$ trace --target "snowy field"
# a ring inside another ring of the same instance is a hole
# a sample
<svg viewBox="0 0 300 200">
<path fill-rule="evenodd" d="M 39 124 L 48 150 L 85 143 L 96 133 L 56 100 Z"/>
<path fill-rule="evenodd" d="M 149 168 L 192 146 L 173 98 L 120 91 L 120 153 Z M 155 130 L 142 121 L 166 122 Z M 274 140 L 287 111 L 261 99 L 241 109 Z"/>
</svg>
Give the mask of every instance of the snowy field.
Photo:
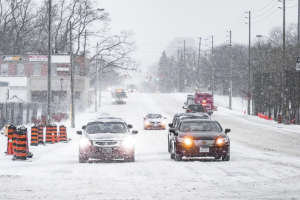
<svg viewBox="0 0 300 200">
<path fill-rule="evenodd" d="M 227 134 L 231 140 L 231 158 L 230 162 L 199 160 L 176 162 L 170 159 L 170 155 L 167 151 L 167 130 L 143 130 L 143 118 L 148 113 L 153 112 L 162 113 L 169 124 L 176 112 L 183 112 L 182 106 L 187 94 L 149 94 L 143 93 L 129 94 L 127 105 L 112 105 L 110 101 L 110 94 L 105 92 L 100 111 L 124 118 L 128 124 L 133 124 L 133 130 L 140 131 L 136 136 L 136 163 L 78 163 L 78 144 L 79 136 L 75 133 L 83 125 L 96 115 L 93 108 L 76 115 L 76 129 L 69 129 L 70 122 L 64 123 L 68 128 L 68 137 L 73 139 L 69 143 L 49 144 L 47 146 L 29 147 L 34 156 L 30 162 L 12 161 L 10 156 L 0 153 L 0 199 L 130 199 L 300 199 L 300 152 L 298 148 L 300 144 L 300 126 L 294 125 L 285 125 L 243 114 L 247 103 L 239 99 L 234 99 L 233 111 L 228 110 L 228 98 L 223 96 L 216 96 L 215 101 L 219 108 L 213 115 L 214 119 L 218 120 L 224 128 L 230 128 L 231 132 Z M 0 134 L 0 148 L 2 152 L 6 151 L 7 138 Z"/>
</svg>

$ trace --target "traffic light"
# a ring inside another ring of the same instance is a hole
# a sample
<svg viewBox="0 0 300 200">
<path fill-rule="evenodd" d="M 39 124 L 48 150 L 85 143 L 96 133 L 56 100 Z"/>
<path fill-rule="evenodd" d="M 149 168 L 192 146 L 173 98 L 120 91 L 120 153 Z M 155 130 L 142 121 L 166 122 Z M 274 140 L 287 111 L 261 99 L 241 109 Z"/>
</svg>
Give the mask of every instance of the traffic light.
<svg viewBox="0 0 300 200">
<path fill-rule="evenodd" d="M 159 81 L 159 77 L 158 78 L 157 76 L 156 81 Z"/>
<path fill-rule="evenodd" d="M 148 82 L 148 76 L 146 76 L 146 82 Z"/>
<path fill-rule="evenodd" d="M 127 74 L 124 74 L 124 79 L 127 79 Z"/>
<path fill-rule="evenodd" d="M 152 79 L 152 76 L 150 76 L 149 79 L 150 83 Z"/>
<path fill-rule="evenodd" d="M 165 75 L 161 75 L 161 82 L 163 80 L 164 76 Z"/>
</svg>

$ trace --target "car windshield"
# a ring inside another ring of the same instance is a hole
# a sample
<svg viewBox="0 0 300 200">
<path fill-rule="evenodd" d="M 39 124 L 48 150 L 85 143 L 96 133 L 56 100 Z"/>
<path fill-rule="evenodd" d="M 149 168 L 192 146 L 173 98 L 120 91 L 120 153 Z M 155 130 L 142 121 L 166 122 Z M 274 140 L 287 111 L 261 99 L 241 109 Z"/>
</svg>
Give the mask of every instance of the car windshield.
<svg viewBox="0 0 300 200">
<path fill-rule="evenodd" d="M 126 93 L 124 92 L 116 92 L 115 95 L 117 97 L 125 97 L 126 95 Z"/>
<path fill-rule="evenodd" d="M 186 122 L 182 123 L 180 127 L 180 131 L 184 132 L 189 131 L 215 131 L 220 132 L 222 131 L 221 128 L 217 122 L 205 122 L 201 121 L 199 122 Z"/>
<path fill-rule="evenodd" d="M 87 126 L 86 131 L 87 134 L 91 134 L 106 133 L 126 133 L 127 131 L 127 127 L 125 123 L 119 122 L 101 122 L 97 123 L 93 123 Z"/>
<path fill-rule="evenodd" d="M 148 113 L 147 118 L 152 119 L 158 118 L 162 118 L 162 115 L 158 114 L 149 114 Z"/>
</svg>

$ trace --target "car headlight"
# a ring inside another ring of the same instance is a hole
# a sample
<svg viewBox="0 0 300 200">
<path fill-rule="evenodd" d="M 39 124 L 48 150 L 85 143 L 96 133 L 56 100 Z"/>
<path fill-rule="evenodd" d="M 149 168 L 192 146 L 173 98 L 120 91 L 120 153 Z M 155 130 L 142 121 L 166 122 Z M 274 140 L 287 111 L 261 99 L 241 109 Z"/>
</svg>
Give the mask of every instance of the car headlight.
<svg viewBox="0 0 300 200">
<path fill-rule="evenodd" d="M 124 98 L 123 101 L 126 101 L 128 99 Z"/>
<path fill-rule="evenodd" d="M 93 144 L 92 143 L 88 138 L 81 138 L 79 142 L 79 146 L 82 148 L 85 148 Z"/>
<path fill-rule="evenodd" d="M 161 122 L 162 125 L 166 125 L 166 123 L 164 120 L 162 121 Z"/>
<path fill-rule="evenodd" d="M 130 148 L 134 147 L 135 142 L 133 137 L 127 137 L 122 141 L 122 145 L 127 148 Z"/>
<path fill-rule="evenodd" d="M 146 124 L 144 125 L 149 125 L 151 123 L 147 120 L 146 119 L 144 123 Z"/>
<path fill-rule="evenodd" d="M 189 146 L 193 143 L 191 139 L 189 138 L 185 138 L 183 142 L 184 142 L 185 145 Z"/>
<path fill-rule="evenodd" d="M 217 138 L 216 140 L 216 144 L 220 146 L 221 146 L 228 142 L 228 139 L 226 138 Z"/>
<path fill-rule="evenodd" d="M 180 138 L 179 137 L 178 142 L 180 142 L 186 145 L 187 146 L 189 146 L 193 144 L 193 143 L 192 139 L 188 138 Z"/>
</svg>

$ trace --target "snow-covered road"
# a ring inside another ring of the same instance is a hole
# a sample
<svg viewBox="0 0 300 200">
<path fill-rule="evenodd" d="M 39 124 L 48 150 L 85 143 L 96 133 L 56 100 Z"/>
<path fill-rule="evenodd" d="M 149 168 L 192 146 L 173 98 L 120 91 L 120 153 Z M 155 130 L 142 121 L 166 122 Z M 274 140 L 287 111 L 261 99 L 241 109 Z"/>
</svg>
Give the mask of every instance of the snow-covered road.
<svg viewBox="0 0 300 200">
<path fill-rule="evenodd" d="M 152 199 L 300 199 L 300 154 L 299 150 L 300 142 L 300 126 L 284 126 L 252 116 L 248 116 L 236 111 L 230 111 L 222 106 L 213 114 L 213 118 L 217 119 L 224 128 L 232 128 L 228 134 L 231 140 L 231 158 L 230 162 L 200 160 L 176 162 L 171 160 L 167 150 L 167 130 L 143 130 L 142 120 L 148 112 L 162 113 L 167 119 L 167 123 L 171 122 L 174 114 L 183 111 L 182 107 L 186 94 L 145 94 L 141 93 L 129 94 L 127 105 L 111 105 L 109 93 L 105 93 L 100 111 L 124 118 L 128 123 L 133 125 L 133 129 L 140 131 L 136 137 L 136 163 L 104 163 L 78 164 L 78 138 L 74 130 L 68 129 L 68 137 L 72 138 L 72 142 L 44 146 L 30 147 L 30 151 L 34 153 L 33 162 L 12 161 L 10 156 L 0 155 L 0 199 Z M 76 128 L 78 129 L 96 115 L 92 110 L 76 115 Z M 3 153 L 6 149 L 6 138 L 0 134 L 0 146 Z"/>
</svg>

